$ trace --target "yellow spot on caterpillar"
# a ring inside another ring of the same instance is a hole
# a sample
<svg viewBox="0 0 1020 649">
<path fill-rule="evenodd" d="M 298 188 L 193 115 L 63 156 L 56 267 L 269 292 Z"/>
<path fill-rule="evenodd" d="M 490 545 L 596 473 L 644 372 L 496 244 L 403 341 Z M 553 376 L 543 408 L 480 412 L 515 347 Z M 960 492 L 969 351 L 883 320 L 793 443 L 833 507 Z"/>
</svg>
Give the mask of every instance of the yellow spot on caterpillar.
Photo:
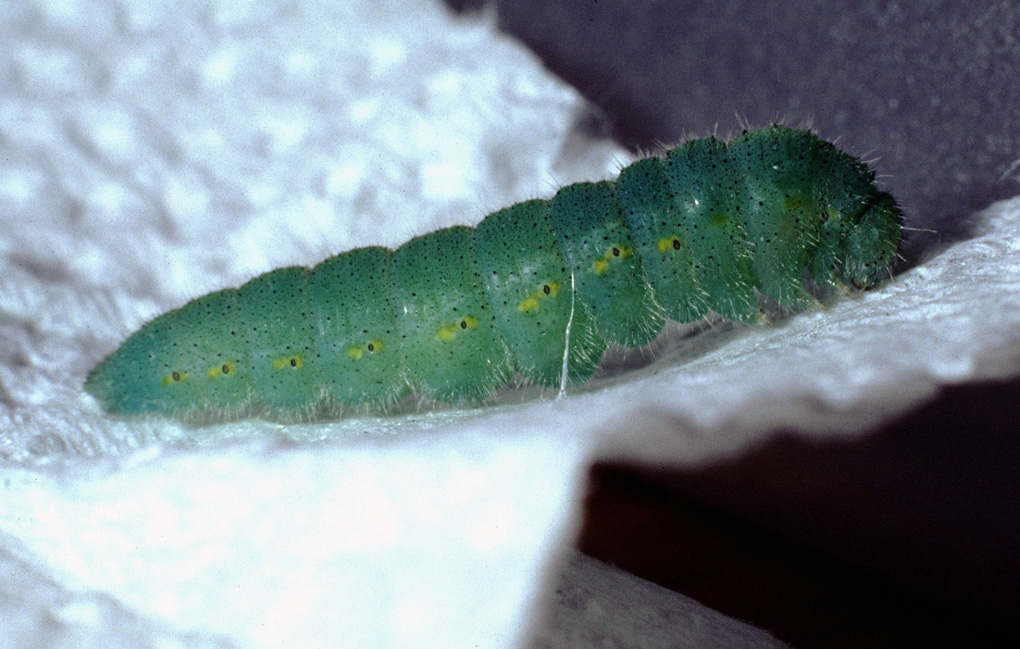
<svg viewBox="0 0 1020 649">
<path fill-rule="evenodd" d="M 236 371 L 234 363 L 228 361 L 220 365 L 210 367 L 207 373 L 210 379 L 215 379 L 234 375 Z"/>
<path fill-rule="evenodd" d="M 612 262 L 619 259 L 624 259 L 630 256 L 631 252 L 630 248 L 623 246 L 613 246 L 604 253 L 603 256 L 593 261 L 593 268 L 596 274 L 603 275 L 606 271 Z"/>
<path fill-rule="evenodd" d="M 300 369 L 303 365 L 303 358 L 300 356 L 284 356 L 272 360 L 271 365 L 274 370 L 286 369 L 287 368 Z"/>
<path fill-rule="evenodd" d="M 376 339 L 359 346 L 352 346 L 347 349 L 346 353 L 349 358 L 353 360 L 359 360 L 366 354 L 374 354 L 382 351 L 384 345 L 382 339 Z"/>
<path fill-rule="evenodd" d="M 548 298 L 553 298 L 557 295 L 561 285 L 557 282 L 546 282 L 540 286 L 538 290 L 530 294 L 523 300 L 519 303 L 518 308 L 520 312 L 528 312 L 536 310 L 539 308 L 541 300 Z"/>
<path fill-rule="evenodd" d="M 539 301 L 537 297 L 530 296 L 522 300 L 519 304 L 518 309 L 523 312 L 528 312 L 533 311 L 538 309 L 539 305 Z"/>
<path fill-rule="evenodd" d="M 660 239 L 657 244 L 660 254 L 665 254 L 672 250 L 679 250 L 682 245 L 681 240 L 677 237 L 672 237 Z"/>
<path fill-rule="evenodd" d="M 441 341 L 446 342 L 453 340 L 460 330 L 468 330 L 476 328 L 478 323 L 477 319 L 471 316 L 466 316 L 452 323 L 442 326 L 437 331 L 437 339 Z"/>
<path fill-rule="evenodd" d="M 729 221 L 729 216 L 725 213 L 716 213 L 711 216 L 711 221 L 712 225 L 718 227 L 722 227 L 726 225 Z"/>
<path fill-rule="evenodd" d="M 185 381 L 188 379 L 188 375 L 186 372 L 178 371 L 174 371 L 164 377 L 161 383 L 164 386 Z"/>
<path fill-rule="evenodd" d="M 783 207 L 785 211 L 800 211 L 804 209 L 806 205 L 803 199 L 795 197 L 786 197 L 784 200 Z"/>
<path fill-rule="evenodd" d="M 452 340 L 456 333 L 456 327 L 453 325 L 445 325 L 438 330 L 437 334 L 437 338 L 441 341 L 447 341 Z"/>
</svg>

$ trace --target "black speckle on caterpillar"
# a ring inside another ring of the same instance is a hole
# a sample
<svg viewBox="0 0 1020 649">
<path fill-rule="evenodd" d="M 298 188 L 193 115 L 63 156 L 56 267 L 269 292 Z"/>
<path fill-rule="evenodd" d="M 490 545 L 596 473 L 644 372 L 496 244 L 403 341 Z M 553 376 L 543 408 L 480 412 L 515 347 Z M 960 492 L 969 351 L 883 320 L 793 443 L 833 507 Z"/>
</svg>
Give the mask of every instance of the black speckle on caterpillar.
<svg viewBox="0 0 1020 649">
<path fill-rule="evenodd" d="M 712 138 L 692 141 L 625 167 L 615 181 L 571 184 L 550 199 L 525 201 L 490 214 L 475 227 L 456 226 L 416 237 L 395 250 L 379 247 L 359 248 L 331 257 L 313 268 L 289 267 L 266 273 L 237 288 L 210 293 L 147 323 L 93 370 L 84 386 L 110 414 L 237 417 L 257 412 L 290 422 L 349 410 L 382 412 L 410 391 L 440 402 L 482 402 L 515 376 L 552 388 L 589 379 L 609 344 L 636 347 L 652 341 L 668 319 L 689 323 L 713 313 L 738 322 L 760 322 L 762 296 L 789 310 L 818 304 L 805 285 L 805 274 L 822 291 L 873 286 L 889 270 L 899 244 L 903 217 L 892 196 L 879 190 L 869 167 L 807 131 L 775 126 L 745 133 L 728 143 Z"/>
</svg>

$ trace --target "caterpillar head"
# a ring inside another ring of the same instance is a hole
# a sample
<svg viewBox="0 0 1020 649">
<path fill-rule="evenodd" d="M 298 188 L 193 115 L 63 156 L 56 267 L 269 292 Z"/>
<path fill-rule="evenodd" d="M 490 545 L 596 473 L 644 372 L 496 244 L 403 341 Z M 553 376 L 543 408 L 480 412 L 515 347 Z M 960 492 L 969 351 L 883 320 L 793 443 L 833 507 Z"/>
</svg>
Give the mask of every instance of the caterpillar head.
<svg viewBox="0 0 1020 649">
<path fill-rule="evenodd" d="M 848 234 L 844 244 L 844 252 L 842 278 L 846 284 L 861 289 L 869 287 L 877 283 L 883 274 L 887 274 L 899 244 L 902 219 L 902 214 L 891 195 L 883 192 L 878 194 L 871 200 L 860 218 Z"/>
</svg>

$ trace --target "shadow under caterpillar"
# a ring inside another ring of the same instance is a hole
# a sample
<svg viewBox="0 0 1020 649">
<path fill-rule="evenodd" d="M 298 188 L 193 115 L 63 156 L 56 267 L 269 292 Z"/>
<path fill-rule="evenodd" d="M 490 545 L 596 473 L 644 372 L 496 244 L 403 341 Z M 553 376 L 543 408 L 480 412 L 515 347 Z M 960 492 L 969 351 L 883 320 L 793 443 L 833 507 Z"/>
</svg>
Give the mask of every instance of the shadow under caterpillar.
<svg viewBox="0 0 1020 649">
<path fill-rule="evenodd" d="M 268 272 L 239 287 L 203 296 L 144 325 L 92 371 L 84 387 L 110 414 L 187 416 L 212 413 L 223 419 L 258 413 L 293 422 L 348 410 L 381 412 L 410 391 L 441 402 L 481 402 L 516 375 L 542 385 L 562 388 L 570 381 L 585 381 L 594 373 L 609 342 L 630 347 L 650 343 L 668 319 L 690 322 L 714 312 L 735 322 L 761 321 L 760 295 L 792 310 L 818 304 L 805 287 L 805 273 L 822 291 L 873 286 L 889 269 L 900 241 L 902 215 L 893 198 L 876 187 L 874 173 L 863 163 L 807 131 L 775 126 L 745 133 L 728 143 L 713 138 L 688 141 L 658 157 L 647 157 L 624 168 L 615 181 L 573 184 L 560 189 L 551 200 L 528 200 L 490 214 L 475 227 L 456 226 L 413 238 L 396 250 L 370 246 L 335 255 L 312 268 L 290 267 Z"/>
</svg>

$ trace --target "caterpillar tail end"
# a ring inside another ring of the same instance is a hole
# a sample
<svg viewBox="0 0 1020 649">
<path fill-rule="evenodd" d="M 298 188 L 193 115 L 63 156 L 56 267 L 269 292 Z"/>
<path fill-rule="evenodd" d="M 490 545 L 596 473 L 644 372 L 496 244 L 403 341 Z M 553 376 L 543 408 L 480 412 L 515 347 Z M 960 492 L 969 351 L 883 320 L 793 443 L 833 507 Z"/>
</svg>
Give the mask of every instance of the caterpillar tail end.
<svg viewBox="0 0 1020 649">
<path fill-rule="evenodd" d="M 110 370 L 110 356 L 90 372 L 83 386 L 84 391 L 96 400 L 105 412 L 115 415 L 125 415 L 136 414 L 129 409 L 123 407 L 131 402 L 122 383 L 114 379 Z"/>
<path fill-rule="evenodd" d="M 145 335 L 136 333 L 92 370 L 84 384 L 84 391 L 93 397 L 108 414 L 116 416 L 135 416 L 149 414 L 175 414 L 185 408 L 167 397 L 171 387 L 195 382 L 190 373 L 184 370 L 173 373 L 160 381 L 146 355 L 138 351 L 139 341 Z M 177 381 L 174 386 L 166 385 L 172 381 Z"/>
</svg>

